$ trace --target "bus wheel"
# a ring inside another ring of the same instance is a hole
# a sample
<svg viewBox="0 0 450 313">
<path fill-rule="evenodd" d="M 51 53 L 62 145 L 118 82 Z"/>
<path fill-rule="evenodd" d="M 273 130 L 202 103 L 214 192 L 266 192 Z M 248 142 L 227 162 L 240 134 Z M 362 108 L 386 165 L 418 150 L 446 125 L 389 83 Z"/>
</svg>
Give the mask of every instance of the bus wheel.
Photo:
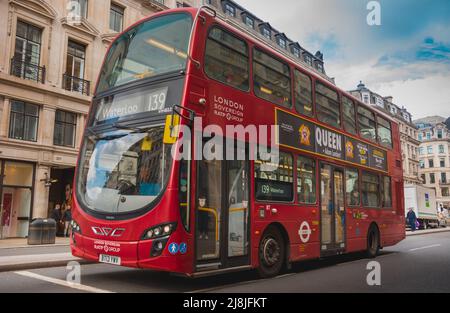
<svg viewBox="0 0 450 313">
<path fill-rule="evenodd" d="M 258 272 L 260 276 L 264 278 L 276 276 L 281 270 L 283 266 L 285 257 L 285 247 L 283 238 L 279 230 L 275 227 L 272 226 L 267 229 L 262 238 L 260 242 L 259 249 L 259 263 Z"/>
<path fill-rule="evenodd" d="M 374 258 L 378 255 L 380 247 L 380 241 L 378 229 L 375 226 L 371 226 L 368 233 L 367 238 L 367 248 L 366 253 L 369 258 Z"/>
</svg>

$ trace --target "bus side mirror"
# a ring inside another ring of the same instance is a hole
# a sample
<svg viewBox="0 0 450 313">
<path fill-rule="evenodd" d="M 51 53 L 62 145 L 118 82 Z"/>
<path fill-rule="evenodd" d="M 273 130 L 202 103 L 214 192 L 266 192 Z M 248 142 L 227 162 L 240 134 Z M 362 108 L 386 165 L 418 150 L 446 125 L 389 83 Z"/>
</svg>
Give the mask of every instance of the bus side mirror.
<svg viewBox="0 0 450 313">
<path fill-rule="evenodd" d="M 180 121 L 180 116 L 178 115 L 172 114 L 174 115 L 168 115 L 166 118 L 164 134 L 163 143 L 166 144 L 175 144 L 178 138 L 178 133 Z"/>
</svg>

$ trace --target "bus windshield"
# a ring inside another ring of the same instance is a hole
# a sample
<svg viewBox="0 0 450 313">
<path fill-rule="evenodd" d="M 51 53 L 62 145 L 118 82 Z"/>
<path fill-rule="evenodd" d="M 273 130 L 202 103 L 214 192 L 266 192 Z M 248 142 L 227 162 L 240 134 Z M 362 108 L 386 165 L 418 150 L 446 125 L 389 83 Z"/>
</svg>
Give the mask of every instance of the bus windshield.
<svg viewBox="0 0 450 313">
<path fill-rule="evenodd" d="M 113 43 L 107 56 L 100 75 L 99 83 L 97 89 L 97 93 L 134 81 L 167 73 L 184 70 L 186 66 L 190 34 L 192 23 L 192 17 L 185 13 L 176 13 L 155 18 L 142 23 L 125 33 Z"/>
<path fill-rule="evenodd" d="M 157 126 L 142 132 L 122 131 L 109 133 L 99 138 L 92 136 L 88 138 L 81 153 L 80 168 L 78 183 L 78 192 L 79 198 L 87 208 L 96 212 L 106 214 L 126 213 L 143 209 L 153 204 L 163 191 L 168 180 L 172 161 L 171 154 L 171 146 L 163 143 L 164 127 Z"/>
</svg>

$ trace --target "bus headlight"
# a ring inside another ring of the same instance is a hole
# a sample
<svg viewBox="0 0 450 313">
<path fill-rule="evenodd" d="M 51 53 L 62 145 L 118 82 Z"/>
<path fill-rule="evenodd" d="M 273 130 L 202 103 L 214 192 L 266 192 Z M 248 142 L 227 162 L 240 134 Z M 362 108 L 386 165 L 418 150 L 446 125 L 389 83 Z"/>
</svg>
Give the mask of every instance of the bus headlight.
<svg viewBox="0 0 450 313">
<path fill-rule="evenodd" d="M 154 239 L 169 236 L 175 231 L 177 223 L 168 223 L 166 224 L 158 225 L 148 229 L 145 231 L 142 237 L 142 240 Z"/>
<path fill-rule="evenodd" d="M 81 234 L 81 229 L 77 222 L 74 220 L 73 220 L 69 223 L 71 224 L 71 228 L 73 232 Z"/>
</svg>

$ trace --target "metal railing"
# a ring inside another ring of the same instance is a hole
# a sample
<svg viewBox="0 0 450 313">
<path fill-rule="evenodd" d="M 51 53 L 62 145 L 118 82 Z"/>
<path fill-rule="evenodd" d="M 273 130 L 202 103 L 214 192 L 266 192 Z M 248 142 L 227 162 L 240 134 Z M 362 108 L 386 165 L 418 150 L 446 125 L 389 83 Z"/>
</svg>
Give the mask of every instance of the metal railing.
<svg viewBox="0 0 450 313">
<path fill-rule="evenodd" d="M 89 96 L 90 94 L 90 81 L 89 81 L 76 77 L 65 74 L 63 74 L 63 89 L 70 91 L 77 92 L 81 93 L 81 94 Z"/>
<path fill-rule="evenodd" d="M 45 83 L 46 67 L 41 67 L 37 65 L 29 63 L 17 58 L 11 58 L 11 67 L 10 74 L 17 77 L 42 83 L 43 84 Z"/>
</svg>

